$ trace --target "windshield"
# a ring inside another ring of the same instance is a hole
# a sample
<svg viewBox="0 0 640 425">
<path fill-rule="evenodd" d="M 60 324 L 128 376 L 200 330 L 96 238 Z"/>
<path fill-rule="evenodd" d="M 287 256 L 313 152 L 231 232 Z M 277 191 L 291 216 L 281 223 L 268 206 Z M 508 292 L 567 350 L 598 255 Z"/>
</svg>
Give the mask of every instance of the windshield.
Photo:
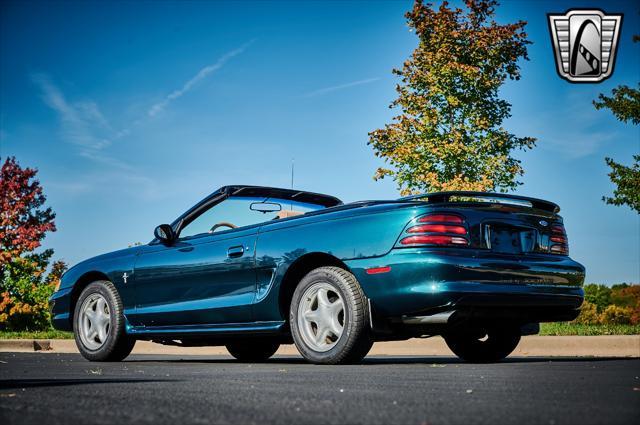
<svg viewBox="0 0 640 425">
<path fill-rule="evenodd" d="M 203 234 L 210 234 L 216 232 L 258 224 L 264 222 L 296 216 L 312 211 L 323 209 L 321 205 L 299 202 L 271 197 L 231 197 L 206 210 L 181 230 L 180 238 L 190 237 Z"/>
</svg>

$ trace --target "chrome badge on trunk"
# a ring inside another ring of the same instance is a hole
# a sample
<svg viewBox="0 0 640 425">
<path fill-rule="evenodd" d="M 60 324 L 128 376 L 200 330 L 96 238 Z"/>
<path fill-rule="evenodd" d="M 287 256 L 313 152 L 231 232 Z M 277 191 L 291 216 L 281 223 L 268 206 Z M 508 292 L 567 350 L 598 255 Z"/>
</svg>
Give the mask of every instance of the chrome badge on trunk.
<svg viewBox="0 0 640 425">
<path fill-rule="evenodd" d="M 558 73 L 562 78 L 575 83 L 587 82 L 593 83 L 600 82 L 612 75 L 623 14 L 607 15 L 599 10 L 570 10 L 564 14 L 548 14 L 550 31 L 555 53 L 555 59 Z"/>
</svg>

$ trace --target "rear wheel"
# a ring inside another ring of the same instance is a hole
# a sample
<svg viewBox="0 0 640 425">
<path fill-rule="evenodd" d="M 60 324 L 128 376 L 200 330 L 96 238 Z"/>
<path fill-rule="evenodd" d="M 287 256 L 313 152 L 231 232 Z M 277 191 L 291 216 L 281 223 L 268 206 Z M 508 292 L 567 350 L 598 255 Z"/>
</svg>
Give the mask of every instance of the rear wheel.
<svg viewBox="0 0 640 425">
<path fill-rule="evenodd" d="M 484 327 L 468 331 L 451 333 L 444 335 L 444 338 L 448 346 L 457 356 L 465 361 L 479 363 L 495 362 L 503 359 L 513 352 L 517 346 L 521 337 L 519 328 L 505 327 Z"/>
<path fill-rule="evenodd" d="M 304 358 L 316 364 L 338 364 L 360 362 L 372 347 L 373 341 L 370 334 L 368 305 L 365 295 L 353 274 L 339 267 L 321 267 L 310 272 L 302 280 L 294 292 L 290 308 L 290 324 L 295 345 Z"/>
<path fill-rule="evenodd" d="M 280 345 L 279 343 L 267 340 L 254 339 L 250 340 L 243 340 L 230 343 L 225 346 L 232 356 L 238 360 L 248 362 L 259 362 L 267 360 L 276 353 Z"/>
<path fill-rule="evenodd" d="M 135 344 L 135 339 L 126 334 L 122 302 L 114 285 L 108 281 L 97 281 L 88 285 L 82 292 L 76 304 L 74 315 L 74 333 L 76 344 L 82 356 L 91 361 L 121 361 L 129 355 Z"/>
</svg>

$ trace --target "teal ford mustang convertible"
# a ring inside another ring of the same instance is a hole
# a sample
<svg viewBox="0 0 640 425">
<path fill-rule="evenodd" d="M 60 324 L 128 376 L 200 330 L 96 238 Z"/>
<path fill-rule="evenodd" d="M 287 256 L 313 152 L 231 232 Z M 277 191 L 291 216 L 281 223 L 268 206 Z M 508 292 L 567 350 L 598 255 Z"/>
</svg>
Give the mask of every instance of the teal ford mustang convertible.
<svg viewBox="0 0 640 425">
<path fill-rule="evenodd" d="M 385 201 L 364 201 L 345 204 L 335 197 L 302 191 L 254 186 L 226 186 L 214 192 L 168 225 L 158 225 L 151 243 L 94 257 L 68 269 L 51 299 L 54 327 L 74 331 L 79 350 L 88 360 L 105 361 L 123 360 L 131 351 L 136 340 L 149 340 L 162 344 L 186 346 L 225 345 L 231 354 L 241 361 L 262 361 L 273 355 L 281 344 L 293 344 L 308 361 L 323 364 L 355 363 L 365 357 L 374 342 L 441 335 L 457 357 L 474 362 L 500 361 L 515 349 L 522 335 L 537 333 L 540 322 L 572 320 L 583 300 L 584 267 L 568 257 L 568 239 L 556 204 L 542 200 L 503 194 L 471 192 L 443 192 Z"/>
</svg>

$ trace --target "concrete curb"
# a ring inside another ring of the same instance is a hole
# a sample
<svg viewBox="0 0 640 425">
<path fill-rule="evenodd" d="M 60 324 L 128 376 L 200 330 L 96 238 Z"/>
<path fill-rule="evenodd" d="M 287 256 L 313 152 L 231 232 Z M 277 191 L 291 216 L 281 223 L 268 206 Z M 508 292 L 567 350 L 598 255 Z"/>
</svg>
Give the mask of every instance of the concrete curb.
<svg viewBox="0 0 640 425">
<path fill-rule="evenodd" d="M 0 340 L 0 352 L 23 351 L 48 351 L 52 350 L 52 341 L 63 341 L 61 340 L 41 340 L 19 339 L 9 339 L 7 340 Z"/>
<path fill-rule="evenodd" d="M 620 336 L 530 336 L 524 337 L 512 356 L 527 357 L 627 357 L 640 358 L 640 335 L 622 335 Z M 424 339 L 415 339 L 404 341 L 375 343 L 369 355 L 410 356 L 453 356 L 443 339 L 439 337 Z M 25 340 L 8 339 L 0 341 L 0 352 L 25 352 L 78 353 L 74 340 Z M 191 347 L 187 348 L 170 346 L 164 346 L 146 341 L 138 341 L 132 354 L 171 355 L 185 356 L 190 355 L 229 355 L 224 347 Z M 299 355 L 294 345 L 285 345 L 278 350 L 277 355 Z"/>
</svg>

